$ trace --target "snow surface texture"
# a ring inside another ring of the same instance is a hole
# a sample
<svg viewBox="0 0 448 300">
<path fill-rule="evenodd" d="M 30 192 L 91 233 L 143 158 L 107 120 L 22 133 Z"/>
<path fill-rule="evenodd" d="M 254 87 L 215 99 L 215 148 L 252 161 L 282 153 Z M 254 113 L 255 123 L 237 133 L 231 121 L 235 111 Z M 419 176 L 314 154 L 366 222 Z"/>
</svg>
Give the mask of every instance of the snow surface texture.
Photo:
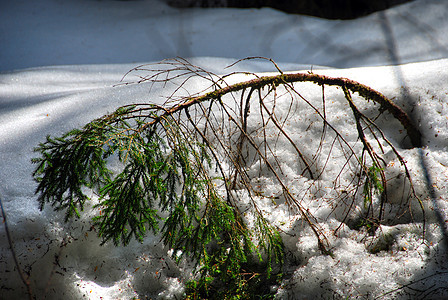
<svg viewBox="0 0 448 300">
<path fill-rule="evenodd" d="M 204 56 L 233 58 L 238 59 L 250 56 L 265 56 L 280 62 L 320 65 L 335 67 L 348 67 L 405 63 L 448 57 L 448 10 L 445 1 L 416 1 L 365 17 L 361 19 L 348 21 L 328 20 L 298 15 L 289 15 L 269 8 L 251 9 L 174 9 L 158 1 L 144 1 L 46 0 L 40 1 L 16 0 L 12 1 L 0 1 L 0 46 L 0 71 L 37 66 L 76 64 L 105 64 L 155 61 L 177 56 L 186 58 Z"/>
<path fill-rule="evenodd" d="M 353 79 L 380 91 L 414 116 L 424 137 L 422 150 L 400 147 L 402 137 L 396 124 L 385 118 L 381 124 L 408 164 L 417 192 L 422 198 L 428 215 L 426 245 L 422 244 L 420 223 L 404 222 L 381 227 L 374 238 L 343 225 L 336 236 L 328 235 L 335 257 L 320 255 L 314 235 L 281 205 L 262 204 L 270 220 L 288 233 L 284 238 L 289 256 L 288 275 L 276 295 L 282 299 L 351 298 L 410 298 L 443 299 L 448 297 L 448 260 L 434 211 L 439 211 L 444 220 L 448 220 L 448 58 L 448 43 L 447 4 L 440 1 L 417 1 L 352 21 L 330 21 L 301 16 L 290 16 L 270 9 L 252 10 L 223 9 L 203 10 L 176 10 L 156 1 L 16 1 L 1 1 L 0 71 L 48 65 L 40 68 L 3 72 L 0 76 L 0 191 L 20 264 L 30 279 L 33 292 L 39 299 L 125 299 L 136 297 L 179 299 L 184 291 L 184 282 L 190 278 L 191 267 L 186 263 L 178 266 L 169 257 L 170 251 L 161 245 L 158 237 L 148 236 L 143 244 L 133 243 L 126 248 L 102 245 L 88 222 L 92 211 L 88 209 L 82 219 L 63 224 L 63 214 L 54 212 L 49 207 L 39 212 L 34 191 L 36 185 L 31 178 L 33 149 L 49 135 L 60 135 L 124 104 L 146 101 L 163 101 L 173 90 L 147 85 L 115 86 L 126 72 L 136 66 L 136 61 L 154 61 L 178 55 L 187 57 L 210 56 L 206 58 L 192 58 L 191 62 L 217 74 L 223 74 L 235 71 L 274 72 L 271 64 L 258 61 L 246 61 L 228 70 L 224 67 L 245 56 L 267 56 L 281 62 L 283 70 L 310 70 L 310 64 L 334 67 L 358 67 L 351 69 L 313 69 L 315 73 Z M 27 295 L 16 270 L 2 225 L 0 232 L 0 299 L 22 299 Z M 330 199 L 335 191 L 331 190 L 332 179 L 324 177 L 312 200 L 303 198 L 327 234 L 340 225 L 338 212 L 331 214 Z M 327 112 L 339 121 L 339 128 L 349 127 L 346 102 L 340 90 L 327 89 L 326 98 L 332 100 Z M 320 104 L 322 96 L 318 88 L 305 84 L 299 90 L 309 100 Z M 306 131 L 306 122 L 312 115 L 299 114 L 301 121 L 291 122 L 286 129 L 299 135 Z M 430 200 L 421 161 L 423 156 L 436 192 L 436 204 Z M 291 168 L 284 179 L 297 183 L 297 194 L 308 181 Z M 276 195 L 278 188 L 271 178 L 259 176 L 258 180 L 268 194 Z M 286 165 L 291 165 L 293 156 L 280 143 L 277 147 L 279 160 Z M 193 81 L 186 86 L 192 93 L 204 87 L 200 81 Z M 305 141 L 310 149 L 318 148 L 320 136 Z M 398 162 L 391 160 L 388 165 L 391 179 Z M 49 66 L 65 64 L 108 64 L 102 65 Z M 347 132 L 347 139 L 354 143 L 357 136 Z M 397 66 L 386 66 L 405 62 L 417 63 Z M 345 163 L 343 159 L 333 162 L 335 166 Z M 258 166 L 252 166 L 253 174 L 257 174 Z M 278 113 L 286 110 L 279 104 Z M 397 181 L 396 190 L 403 188 Z"/>
</svg>

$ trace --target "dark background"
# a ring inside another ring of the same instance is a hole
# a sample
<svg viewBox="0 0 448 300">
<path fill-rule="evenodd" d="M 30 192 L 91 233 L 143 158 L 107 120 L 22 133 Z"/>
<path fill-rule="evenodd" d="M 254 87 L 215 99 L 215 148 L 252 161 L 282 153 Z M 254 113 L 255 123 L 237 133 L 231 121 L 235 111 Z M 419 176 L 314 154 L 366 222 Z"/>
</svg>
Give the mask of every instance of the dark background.
<svg viewBox="0 0 448 300">
<path fill-rule="evenodd" d="M 167 0 L 168 4 L 175 7 L 225 7 L 248 8 L 252 8 L 271 7 L 289 13 L 298 14 L 302 14 L 331 19 L 353 19 L 400 4 L 412 1 L 413 0 Z"/>
</svg>

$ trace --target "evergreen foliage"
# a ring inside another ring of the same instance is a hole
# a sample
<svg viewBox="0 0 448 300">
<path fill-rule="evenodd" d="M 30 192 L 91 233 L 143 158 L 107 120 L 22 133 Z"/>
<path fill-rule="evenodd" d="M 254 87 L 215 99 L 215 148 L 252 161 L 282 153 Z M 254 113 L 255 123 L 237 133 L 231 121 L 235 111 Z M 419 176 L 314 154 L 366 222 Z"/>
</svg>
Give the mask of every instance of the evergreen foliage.
<svg viewBox="0 0 448 300">
<path fill-rule="evenodd" d="M 353 156 L 358 167 L 366 176 L 355 181 L 351 196 L 355 199 L 359 186 L 364 185 L 365 204 L 373 207 L 372 194 L 373 190 L 382 195 L 381 206 L 386 199 L 383 192 L 387 185 L 380 155 L 365 137 L 370 131 L 375 140 L 384 140 L 394 152 L 402 164 L 409 182 L 412 183 L 404 161 L 376 125 L 359 111 L 351 98 L 350 90 L 374 101 L 400 121 L 413 141 L 417 143 L 420 134 L 411 124 L 406 114 L 381 94 L 363 85 L 347 79 L 321 76 L 310 73 L 284 74 L 257 78 L 228 86 L 224 79 L 192 65 L 184 60 L 167 61 L 168 69 L 156 69 L 141 81 L 168 82 L 172 79 L 185 77 L 185 82 L 196 75 L 211 82 L 211 92 L 179 99 L 172 96 L 165 106 L 147 103 L 127 105 L 119 108 L 113 113 L 92 121 L 81 129 L 75 129 L 58 138 L 49 137 L 35 149 L 41 156 L 33 160 L 37 165 L 33 175 L 39 184 L 36 190 L 41 210 L 48 203 L 56 209 L 66 211 L 65 220 L 80 216 L 88 199 L 86 188 L 98 194 L 97 213 L 93 222 L 104 242 L 111 241 L 116 245 L 127 245 L 133 237 L 142 242 L 147 232 L 160 233 L 164 244 L 171 248 L 177 259 L 188 258 L 196 262 L 197 278 L 187 283 L 187 297 L 192 299 L 205 298 L 248 298 L 252 295 L 269 296 L 272 291 L 261 287 L 269 283 L 273 285 L 281 279 L 285 254 L 281 234 L 275 224 L 270 224 L 258 206 L 257 199 L 260 195 L 251 184 L 245 165 L 247 158 L 243 153 L 243 147 L 250 148 L 278 182 L 283 196 L 293 212 L 297 212 L 314 232 L 320 249 L 327 254 L 331 253 L 326 237 L 316 224 L 312 215 L 291 192 L 279 175 L 280 165 L 272 162 L 270 157 L 275 155 L 269 145 L 257 142 L 248 130 L 249 103 L 256 98 L 263 121 L 260 126 L 262 134 L 269 122 L 277 129 L 279 137 L 285 138 L 293 146 L 304 166 L 304 171 L 312 179 L 317 179 L 320 174 L 311 167 L 314 163 L 303 155 L 297 143 L 287 133 L 269 105 L 265 103 L 266 95 L 276 95 L 277 86 L 284 86 L 291 95 L 298 94 L 292 83 L 307 81 L 323 85 L 341 86 L 352 110 L 364 148 L 360 157 L 326 119 L 325 114 L 303 99 L 322 118 L 324 129 L 322 139 L 325 140 L 325 130 L 333 130 L 339 144 L 347 154 L 348 163 Z M 242 209 L 237 190 L 244 191 L 250 199 L 249 208 Z M 225 102 L 222 97 L 237 93 L 241 96 L 232 98 L 236 108 Z M 121 170 L 113 172 L 109 165 L 114 160 L 121 162 Z M 381 209 L 376 217 L 381 223 Z"/>
</svg>

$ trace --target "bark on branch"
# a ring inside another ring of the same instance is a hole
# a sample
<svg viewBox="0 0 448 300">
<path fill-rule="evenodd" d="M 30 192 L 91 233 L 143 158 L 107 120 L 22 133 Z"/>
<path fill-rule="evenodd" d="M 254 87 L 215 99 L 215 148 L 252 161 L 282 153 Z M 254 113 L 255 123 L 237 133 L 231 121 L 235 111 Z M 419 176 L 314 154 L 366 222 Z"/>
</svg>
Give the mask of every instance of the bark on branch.
<svg viewBox="0 0 448 300">
<path fill-rule="evenodd" d="M 226 94 L 243 90 L 249 88 L 257 89 L 270 84 L 278 85 L 282 84 L 298 82 L 312 82 L 321 85 L 327 85 L 345 87 L 352 92 L 358 94 L 368 100 L 372 100 L 381 106 L 380 111 L 387 111 L 393 115 L 404 127 L 414 147 L 421 147 L 421 132 L 415 127 L 410 118 L 401 108 L 379 92 L 365 85 L 350 79 L 339 77 L 334 78 L 328 76 L 309 73 L 293 73 L 291 74 L 281 74 L 273 76 L 265 76 L 242 82 L 231 85 L 225 87 L 190 99 L 167 110 L 166 113 L 157 118 L 152 122 L 147 125 L 151 125 L 158 122 L 163 117 L 184 109 L 198 103 L 220 98 Z"/>
</svg>

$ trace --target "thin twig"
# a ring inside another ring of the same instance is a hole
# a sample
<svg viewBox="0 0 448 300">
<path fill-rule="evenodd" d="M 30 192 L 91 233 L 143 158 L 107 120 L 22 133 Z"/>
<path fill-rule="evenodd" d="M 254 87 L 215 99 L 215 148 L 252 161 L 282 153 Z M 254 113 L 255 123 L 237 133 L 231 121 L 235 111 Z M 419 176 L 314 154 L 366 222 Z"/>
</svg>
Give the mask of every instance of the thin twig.
<svg viewBox="0 0 448 300">
<path fill-rule="evenodd" d="M 7 218 L 3 205 L 3 203 L 1 195 L 0 196 L 0 205 L 3 217 L 3 221 L 7 238 L 11 251 L 15 265 L 20 277 L 26 288 L 29 300 L 30 299 L 34 299 L 32 292 L 30 283 L 28 279 L 26 278 L 20 265 L 17 258 L 12 239 L 10 233 L 8 225 Z"/>
</svg>

